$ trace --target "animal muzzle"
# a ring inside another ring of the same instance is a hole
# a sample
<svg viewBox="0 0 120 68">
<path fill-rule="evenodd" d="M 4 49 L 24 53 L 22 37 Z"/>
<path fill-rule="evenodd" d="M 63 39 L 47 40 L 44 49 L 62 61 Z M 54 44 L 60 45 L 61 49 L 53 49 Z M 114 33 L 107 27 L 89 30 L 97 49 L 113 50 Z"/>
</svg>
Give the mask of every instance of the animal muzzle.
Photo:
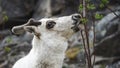
<svg viewBox="0 0 120 68">
<path fill-rule="evenodd" d="M 74 26 L 70 28 L 73 29 L 74 32 L 78 32 L 80 30 L 79 25 L 80 25 L 82 16 L 79 14 L 73 14 L 72 17 L 73 22 L 74 20 L 73 24 Z"/>
</svg>

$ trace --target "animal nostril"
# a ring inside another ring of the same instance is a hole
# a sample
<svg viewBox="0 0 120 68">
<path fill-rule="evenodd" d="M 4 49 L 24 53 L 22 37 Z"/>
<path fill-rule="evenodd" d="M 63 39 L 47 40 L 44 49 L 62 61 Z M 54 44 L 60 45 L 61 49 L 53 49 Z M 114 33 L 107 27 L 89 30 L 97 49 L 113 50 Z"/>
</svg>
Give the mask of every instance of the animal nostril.
<svg viewBox="0 0 120 68">
<path fill-rule="evenodd" d="M 80 14 L 76 14 L 72 16 L 73 21 L 74 20 L 77 20 L 81 18 L 81 15 Z"/>
<path fill-rule="evenodd" d="M 73 16 L 76 18 L 80 18 L 80 15 L 75 15 L 77 16 Z"/>
</svg>

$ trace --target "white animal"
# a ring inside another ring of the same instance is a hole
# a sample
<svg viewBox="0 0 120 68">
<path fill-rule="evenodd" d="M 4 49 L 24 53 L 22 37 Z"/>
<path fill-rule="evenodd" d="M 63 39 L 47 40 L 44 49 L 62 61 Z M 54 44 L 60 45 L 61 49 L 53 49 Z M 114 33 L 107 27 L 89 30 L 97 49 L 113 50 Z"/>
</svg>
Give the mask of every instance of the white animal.
<svg viewBox="0 0 120 68">
<path fill-rule="evenodd" d="M 68 46 L 68 43 L 67 42 L 70 37 L 77 31 L 79 31 L 78 25 L 80 21 L 80 17 L 82 17 L 78 14 L 73 14 L 69 16 L 65 16 L 56 18 L 44 18 L 40 20 L 36 21 L 38 20 L 31 19 L 25 24 L 20 26 L 16 26 L 11 30 L 15 33 L 18 34 L 24 32 L 22 31 L 27 31 L 33 33 L 34 35 L 34 37 L 32 41 L 32 48 L 28 54 L 24 57 L 20 59 L 14 64 L 13 68 L 62 68 L 62 64 L 65 56 L 65 52 Z"/>
</svg>

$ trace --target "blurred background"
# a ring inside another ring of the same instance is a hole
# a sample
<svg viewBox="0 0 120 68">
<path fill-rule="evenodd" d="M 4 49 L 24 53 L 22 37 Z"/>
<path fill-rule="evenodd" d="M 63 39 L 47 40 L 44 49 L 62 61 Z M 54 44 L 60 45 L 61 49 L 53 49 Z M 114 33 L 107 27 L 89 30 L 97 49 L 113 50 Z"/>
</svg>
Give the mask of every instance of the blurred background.
<svg viewBox="0 0 120 68">
<path fill-rule="evenodd" d="M 30 18 L 40 19 L 46 17 L 56 17 L 68 15 L 80 12 L 80 3 L 82 3 L 82 0 L 0 0 L 0 68 L 11 68 L 14 63 L 20 58 L 24 56 L 28 53 L 31 48 L 31 42 L 33 35 L 29 34 L 31 33 L 26 33 L 19 35 L 15 35 L 11 32 L 11 28 L 14 26 L 23 24 L 27 22 Z M 95 65 L 95 67 L 93 68 L 120 68 L 120 0 L 89 0 L 90 3 L 94 4 L 93 6 L 91 5 L 87 6 L 92 10 L 89 10 L 86 12 L 87 14 L 89 34 L 89 39 L 92 46 L 93 38 L 94 38 L 92 22 L 94 21 L 95 25 L 95 34 L 96 32 L 95 39 L 96 39 L 95 43 L 95 47 L 94 52 L 91 45 L 91 53 L 96 56 Z M 63 68 L 85 68 L 86 66 L 86 59 L 82 41 L 82 38 L 80 32 L 78 32 L 68 41 L 69 43 L 69 47 L 67 51 L 66 52 L 66 57 L 64 61 Z M 96 19 L 92 19 L 93 15 L 94 16 L 94 14 Z M 101 1 L 105 3 L 101 5 Z"/>
</svg>

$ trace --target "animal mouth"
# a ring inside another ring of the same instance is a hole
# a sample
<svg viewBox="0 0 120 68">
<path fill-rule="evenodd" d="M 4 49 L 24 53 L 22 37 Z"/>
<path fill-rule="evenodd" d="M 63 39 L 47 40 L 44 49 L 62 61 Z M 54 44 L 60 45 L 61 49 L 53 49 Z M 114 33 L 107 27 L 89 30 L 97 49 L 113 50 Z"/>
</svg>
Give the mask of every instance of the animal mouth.
<svg viewBox="0 0 120 68">
<path fill-rule="evenodd" d="M 80 20 L 81 16 L 80 14 L 74 14 L 73 16 L 72 14 L 72 19 L 74 22 L 73 23 L 73 27 L 70 28 L 73 29 L 74 32 L 78 32 L 80 30 L 79 26 L 81 22 Z"/>
</svg>

